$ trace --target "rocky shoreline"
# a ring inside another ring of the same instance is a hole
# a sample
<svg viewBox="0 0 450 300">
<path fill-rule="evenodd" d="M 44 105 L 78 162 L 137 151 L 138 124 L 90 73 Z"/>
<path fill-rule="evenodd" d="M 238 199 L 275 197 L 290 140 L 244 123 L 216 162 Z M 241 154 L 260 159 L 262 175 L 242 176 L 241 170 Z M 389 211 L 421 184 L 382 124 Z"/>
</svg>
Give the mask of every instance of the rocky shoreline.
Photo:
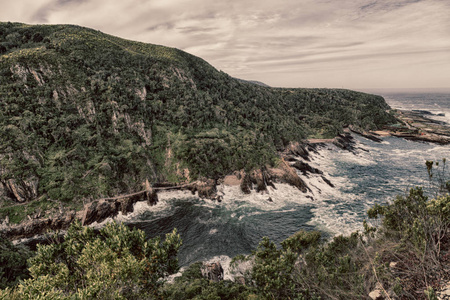
<svg viewBox="0 0 450 300">
<path fill-rule="evenodd" d="M 450 144 L 450 125 L 443 122 L 437 121 L 430 118 L 427 116 L 433 115 L 429 112 L 425 111 L 415 111 L 397 110 L 395 117 L 403 123 L 399 125 L 385 126 L 384 130 L 390 135 L 415 141 L 427 142 L 445 145 Z"/>
<path fill-rule="evenodd" d="M 450 126 L 426 117 L 423 112 L 407 111 L 397 111 L 396 116 L 403 123 L 398 125 L 385 127 L 383 131 L 361 132 L 350 126 L 344 133 L 340 134 L 333 139 L 312 139 L 302 143 L 291 143 L 280 156 L 281 160 L 277 168 L 263 168 L 249 172 L 237 171 L 219 180 L 205 179 L 186 184 L 178 185 L 160 183 L 152 186 L 148 183 L 144 184 L 145 190 L 136 193 L 109 198 L 99 199 L 85 204 L 81 211 L 63 211 L 46 218 L 38 216 L 29 217 L 26 221 L 16 225 L 11 225 L 5 220 L 0 226 L 0 235 L 11 240 L 28 238 L 51 231 L 66 230 L 73 221 L 78 220 L 84 225 L 89 225 L 95 222 L 100 223 L 108 218 L 117 216 L 121 212 L 124 216 L 134 211 L 134 204 L 140 201 L 146 201 L 150 206 L 158 203 L 158 192 L 174 190 L 188 190 L 202 198 L 220 202 L 222 198 L 217 192 L 217 187 L 222 184 L 227 185 L 239 185 L 242 192 L 248 194 L 252 192 L 267 192 L 269 186 L 275 188 L 275 183 L 287 183 L 305 193 L 309 191 L 308 187 L 299 175 L 316 174 L 331 187 L 335 187 L 323 174 L 321 170 L 315 169 L 308 164 L 310 152 L 317 152 L 320 147 L 324 147 L 327 143 L 331 143 L 343 150 L 355 152 L 355 142 L 350 132 L 352 132 L 374 141 L 381 142 L 381 137 L 390 135 L 411 140 L 444 144 L 450 144 Z M 267 201 L 273 201 L 269 196 Z"/>
<path fill-rule="evenodd" d="M 194 195 L 214 201 L 222 201 L 222 197 L 218 192 L 217 187 L 221 185 L 238 185 L 243 193 L 248 194 L 254 192 L 267 192 L 269 187 L 275 188 L 276 183 L 287 183 L 305 193 L 309 191 L 308 187 L 298 174 L 298 172 L 304 175 L 311 173 L 321 176 L 325 182 L 334 187 L 332 183 L 326 178 L 321 171 L 312 167 L 308 164 L 310 152 L 317 152 L 318 148 L 326 144 L 321 141 L 316 141 L 312 143 L 292 143 L 281 155 L 281 160 L 277 168 L 263 168 L 246 173 L 244 170 L 237 171 L 219 180 L 205 179 L 186 184 L 178 185 L 159 183 L 152 186 L 148 183 L 144 184 L 145 190 L 131 194 L 108 198 L 99 199 L 85 204 L 82 210 L 78 211 L 72 210 L 65 212 L 61 210 L 49 217 L 42 217 L 38 215 L 29 216 L 27 220 L 19 224 L 10 224 L 5 220 L 0 226 L 0 235 L 10 240 L 15 240 L 31 238 L 48 232 L 66 230 L 76 219 L 84 225 L 89 225 L 96 222 L 100 223 L 106 219 L 115 217 L 120 213 L 126 215 L 134 211 L 134 206 L 137 202 L 146 201 L 150 206 L 158 203 L 158 193 L 174 190 L 190 191 Z M 345 133 L 331 140 L 337 147 L 352 151 L 355 143 L 349 133 Z M 272 201 L 269 195 L 267 201 Z"/>
</svg>

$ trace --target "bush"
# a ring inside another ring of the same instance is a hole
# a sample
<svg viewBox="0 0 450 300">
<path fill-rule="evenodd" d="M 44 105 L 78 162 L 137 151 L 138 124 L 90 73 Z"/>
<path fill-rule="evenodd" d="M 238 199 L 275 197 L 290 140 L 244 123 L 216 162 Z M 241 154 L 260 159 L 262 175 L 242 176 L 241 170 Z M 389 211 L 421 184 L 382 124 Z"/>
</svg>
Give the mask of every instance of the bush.
<svg viewBox="0 0 450 300">
<path fill-rule="evenodd" d="M 178 270 L 177 252 L 181 244 L 180 238 L 175 229 L 163 241 L 158 237 L 147 241 L 143 231 L 137 230 L 131 230 L 123 224 L 109 223 L 96 234 L 92 228 L 82 226 L 78 223 L 74 223 L 69 229 L 65 238 L 64 242 L 47 245 L 38 245 L 37 254 L 29 260 L 31 278 L 21 282 L 13 292 L 2 291 L 12 297 L 31 299 L 140 299 L 157 298 L 161 296 L 159 289 L 162 285 L 166 276 Z"/>
<path fill-rule="evenodd" d="M 22 279 L 29 278 L 29 273 L 27 269 L 27 259 L 31 257 L 32 252 L 26 248 L 21 246 L 14 246 L 11 242 L 4 238 L 0 236 L 0 289 L 14 286 Z"/>
</svg>

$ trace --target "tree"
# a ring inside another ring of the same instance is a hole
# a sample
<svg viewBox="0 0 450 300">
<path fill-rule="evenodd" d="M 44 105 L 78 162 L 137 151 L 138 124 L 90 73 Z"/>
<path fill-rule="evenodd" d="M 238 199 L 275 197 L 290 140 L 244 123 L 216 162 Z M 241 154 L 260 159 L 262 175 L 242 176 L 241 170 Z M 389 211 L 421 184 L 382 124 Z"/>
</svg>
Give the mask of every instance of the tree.
<svg viewBox="0 0 450 300">
<path fill-rule="evenodd" d="M 19 246 L 15 246 L 8 240 L 0 236 L 0 289 L 6 288 L 8 286 L 12 286 L 16 285 L 20 281 L 18 280 L 26 278 L 30 275 L 27 269 L 27 260 L 31 255 L 31 251 L 24 247 Z"/>
<path fill-rule="evenodd" d="M 167 234 L 163 242 L 159 237 L 147 240 L 143 231 L 137 230 L 131 230 L 123 224 L 109 223 L 97 233 L 91 228 L 82 226 L 77 222 L 71 225 L 63 242 L 46 245 L 39 245 L 35 256 L 29 260 L 31 278 L 23 281 L 11 295 L 21 299 L 138 299 L 161 298 L 159 289 L 164 282 L 164 278 L 178 270 L 178 260 L 176 256 L 181 243 L 180 237 L 175 230 L 171 233 Z"/>
</svg>

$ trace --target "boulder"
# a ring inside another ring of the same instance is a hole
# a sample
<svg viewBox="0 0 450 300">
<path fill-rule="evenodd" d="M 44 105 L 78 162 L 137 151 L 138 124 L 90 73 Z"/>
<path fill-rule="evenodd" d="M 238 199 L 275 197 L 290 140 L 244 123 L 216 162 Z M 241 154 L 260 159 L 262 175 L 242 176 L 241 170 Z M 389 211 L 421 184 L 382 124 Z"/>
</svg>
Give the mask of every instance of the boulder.
<svg viewBox="0 0 450 300">
<path fill-rule="evenodd" d="M 336 186 L 332 183 L 330 182 L 332 181 L 328 180 L 325 176 L 323 176 L 321 177 L 324 182 L 327 183 L 330 187 L 334 188 Z"/>
<path fill-rule="evenodd" d="M 88 203 L 85 205 L 84 210 L 82 221 L 82 225 L 88 225 L 97 222 L 99 223 L 103 221 L 107 218 L 116 216 L 118 212 L 118 206 L 115 201 L 106 200 L 102 198 L 101 200 Z"/>
<path fill-rule="evenodd" d="M 251 180 L 253 184 L 255 184 L 257 193 L 258 192 L 263 191 L 265 191 L 267 190 L 266 180 L 266 175 L 264 171 L 260 169 L 252 171 L 251 176 Z"/>
<path fill-rule="evenodd" d="M 375 289 L 369 293 L 369 297 L 374 300 L 381 300 L 385 299 L 384 292 L 383 293 L 383 288 L 380 283 L 378 283 L 375 285 Z"/>
<path fill-rule="evenodd" d="M 135 203 L 131 197 L 128 197 L 117 200 L 117 202 L 119 207 L 119 211 L 122 212 L 123 215 L 127 215 L 129 212 L 133 212 L 134 208 L 133 209 L 134 203 Z"/>
<path fill-rule="evenodd" d="M 217 193 L 217 186 L 216 181 L 211 179 L 207 179 L 207 180 L 197 182 L 195 185 L 195 189 L 198 193 L 199 198 L 207 198 L 211 199 L 216 197 Z"/>
<path fill-rule="evenodd" d="M 244 174 L 241 181 L 240 186 L 241 191 L 245 194 L 250 194 L 251 192 L 252 186 L 252 182 L 249 174 Z"/>
<path fill-rule="evenodd" d="M 204 262 L 201 269 L 202 275 L 204 277 L 214 282 L 218 282 L 224 279 L 224 271 L 220 263 L 221 262 L 206 263 Z"/>
</svg>

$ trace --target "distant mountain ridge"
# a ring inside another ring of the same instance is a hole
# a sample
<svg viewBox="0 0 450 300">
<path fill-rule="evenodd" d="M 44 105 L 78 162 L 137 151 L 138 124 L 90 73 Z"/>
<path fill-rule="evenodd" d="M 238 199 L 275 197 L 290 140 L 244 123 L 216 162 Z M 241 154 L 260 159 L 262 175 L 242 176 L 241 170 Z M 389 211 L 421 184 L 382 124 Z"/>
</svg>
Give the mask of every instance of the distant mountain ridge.
<svg viewBox="0 0 450 300">
<path fill-rule="evenodd" d="M 29 25 L 0 22 L 0 187 L 0 199 L 12 199 L 19 202 L 32 200 L 43 196 L 56 200 L 92 199 L 141 190 L 143 182 L 188 182 L 201 177 L 217 179 L 236 170 L 250 170 L 276 164 L 279 160 L 277 152 L 294 142 L 310 137 L 333 137 L 349 125 L 362 129 L 375 129 L 396 120 L 386 111 L 390 108 L 382 97 L 346 90 L 324 89 L 281 89 L 245 83 L 215 69 L 204 60 L 177 49 L 126 40 L 83 27 L 68 25 Z"/>
<path fill-rule="evenodd" d="M 250 83 L 253 84 L 265 87 L 270 87 L 270 86 L 262 82 L 254 80 L 247 80 L 236 78 L 238 80 L 242 82 Z"/>
</svg>

